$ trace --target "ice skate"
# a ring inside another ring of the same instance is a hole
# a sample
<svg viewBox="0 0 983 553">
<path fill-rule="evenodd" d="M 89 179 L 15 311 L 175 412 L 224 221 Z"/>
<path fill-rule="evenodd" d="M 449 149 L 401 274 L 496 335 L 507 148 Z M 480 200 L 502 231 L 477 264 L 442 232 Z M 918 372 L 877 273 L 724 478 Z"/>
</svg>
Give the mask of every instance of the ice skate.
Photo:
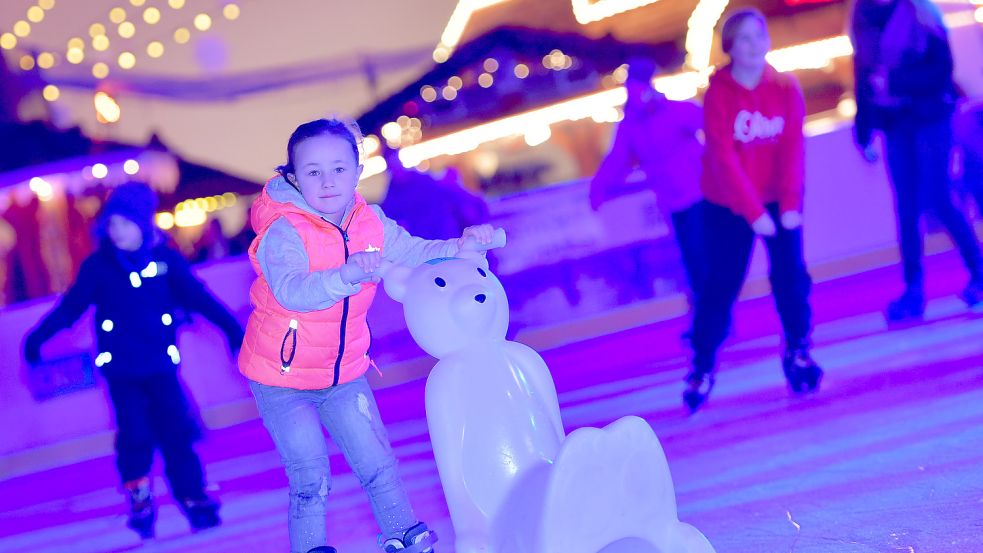
<svg viewBox="0 0 983 553">
<path fill-rule="evenodd" d="M 381 543 L 382 550 L 386 553 L 433 553 L 433 544 L 437 542 L 437 537 L 436 533 L 429 529 L 425 524 L 421 522 L 412 527 L 405 532 L 402 539 L 396 538 L 391 538 L 386 540 Z"/>
<path fill-rule="evenodd" d="M 220 504 L 216 501 L 203 494 L 202 493 L 201 497 L 193 499 L 184 499 L 178 502 L 186 517 L 187 517 L 193 531 L 198 531 L 217 526 L 221 524 L 221 520 L 218 515 L 218 511 Z"/>
<path fill-rule="evenodd" d="M 783 358 L 783 367 L 785 376 L 792 391 L 798 394 L 816 391 L 824 374 L 822 370 L 811 357 L 807 348 L 803 346 L 787 348 Z"/>
<path fill-rule="evenodd" d="M 886 311 L 886 316 L 889 322 L 899 322 L 919 320 L 923 317 L 925 308 L 925 299 L 922 291 L 908 288 L 903 295 L 890 303 Z"/>
<path fill-rule="evenodd" d="M 973 278 L 960 295 L 960 298 L 964 300 L 970 308 L 974 310 L 983 309 L 983 276 Z"/>
<path fill-rule="evenodd" d="M 143 477 L 123 484 L 129 497 L 130 511 L 127 522 L 127 526 L 139 534 L 142 539 L 150 539 L 154 537 L 154 525 L 156 516 L 149 478 Z"/>
<path fill-rule="evenodd" d="M 715 383 L 715 376 L 711 373 L 705 373 L 694 371 L 685 378 L 686 388 L 683 394 L 683 399 L 684 403 L 691 413 L 695 413 L 707 401 Z"/>
</svg>

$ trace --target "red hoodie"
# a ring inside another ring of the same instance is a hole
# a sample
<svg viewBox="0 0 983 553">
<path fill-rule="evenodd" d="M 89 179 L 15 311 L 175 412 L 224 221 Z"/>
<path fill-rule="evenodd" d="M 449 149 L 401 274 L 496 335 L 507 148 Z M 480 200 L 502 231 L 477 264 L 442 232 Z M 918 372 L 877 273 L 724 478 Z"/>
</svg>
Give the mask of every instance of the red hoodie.
<svg viewBox="0 0 983 553">
<path fill-rule="evenodd" d="M 751 222 L 765 213 L 765 204 L 778 202 L 780 212 L 801 211 L 804 170 L 804 144 L 803 140 L 804 100 L 800 87 L 792 75 L 779 72 L 770 66 L 766 66 L 761 82 L 753 89 L 749 90 L 734 80 L 728 65 L 712 75 L 704 100 L 705 126 L 707 139 L 702 188 L 707 201 L 726 207 Z"/>
</svg>

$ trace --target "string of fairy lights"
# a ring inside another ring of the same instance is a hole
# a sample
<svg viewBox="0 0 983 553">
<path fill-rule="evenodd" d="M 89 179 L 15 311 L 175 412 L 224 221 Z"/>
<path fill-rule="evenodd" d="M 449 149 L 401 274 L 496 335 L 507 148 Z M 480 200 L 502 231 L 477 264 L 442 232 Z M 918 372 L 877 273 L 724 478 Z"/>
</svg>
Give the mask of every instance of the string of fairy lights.
<svg viewBox="0 0 983 553">
<path fill-rule="evenodd" d="M 0 34 L 0 48 L 13 54 L 14 65 L 24 72 L 37 71 L 42 72 L 65 66 L 86 66 L 96 81 L 102 81 L 116 71 L 129 71 L 143 61 L 160 58 L 173 49 L 190 42 L 195 33 L 205 33 L 221 21 L 235 21 L 242 14 L 239 4 L 232 1 L 208 2 L 210 9 L 202 9 L 192 5 L 205 3 L 200 0 L 118 0 L 117 5 L 82 26 L 83 31 L 66 39 L 64 49 L 38 48 L 31 41 L 36 31 L 51 15 L 58 0 L 38 0 L 26 10 L 25 17 L 14 22 L 9 29 Z M 134 158 L 96 163 L 81 170 L 31 178 L 27 186 L 43 203 L 54 198 L 56 188 L 70 188 L 87 181 L 118 182 L 154 169 L 144 167 Z M 233 192 L 217 196 L 191 199 L 177 205 L 173 210 L 156 214 L 156 223 L 162 228 L 198 226 L 204 222 L 208 213 L 235 205 L 237 197 Z M 120 106 L 107 90 L 98 88 L 92 96 L 97 118 L 100 123 L 113 123 L 119 120 L 121 113 Z M 49 84 L 42 89 L 43 98 L 52 103 L 60 98 L 61 92 L 55 85 Z"/>
<path fill-rule="evenodd" d="M 171 48 L 187 44 L 191 41 L 194 32 L 208 32 L 218 20 L 234 21 L 239 18 L 241 11 L 240 5 L 230 0 L 210 9 L 192 9 L 193 0 L 160 0 L 154 3 L 143 0 L 123 0 L 87 26 L 85 32 L 67 39 L 63 50 L 46 49 L 42 50 L 33 49 L 28 41 L 33 31 L 49 17 L 50 12 L 56 8 L 56 0 L 38 0 L 26 10 L 25 19 L 17 20 L 8 31 L 0 33 L 0 48 L 14 53 L 17 65 L 22 71 L 50 70 L 62 64 L 79 65 L 88 64 L 92 76 L 98 80 L 106 79 L 114 70 L 127 71 L 133 69 L 141 59 L 159 59 Z M 43 98 L 53 102 L 60 98 L 60 91 L 56 86 L 48 84 L 42 91 Z M 177 23 L 165 35 L 157 30 L 169 20 Z M 106 105 L 105 99 L 94 98 L 98 113 L 100 101 Z M 149 40 L 137 38 L 153 32 Z M 106 122 L 112 122 L 112 117 L 102 117 Z"/>
</svg>

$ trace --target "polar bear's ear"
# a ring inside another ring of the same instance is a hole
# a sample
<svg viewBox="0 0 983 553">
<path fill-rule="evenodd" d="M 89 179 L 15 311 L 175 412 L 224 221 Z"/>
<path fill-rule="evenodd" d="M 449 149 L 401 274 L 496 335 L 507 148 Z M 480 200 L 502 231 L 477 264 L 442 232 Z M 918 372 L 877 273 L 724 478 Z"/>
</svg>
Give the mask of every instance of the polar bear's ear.
<svg viewBox="0 0 983 553">
<path fill-rule="evenodd" d="M 411 268 L 400 265 L 392 265 L 385 270 L 383 277 L 383 282 L 384 288 L 388 296 L 401 304 L 405 296 L 409 278 L 412 272 Z"/>
</svg>

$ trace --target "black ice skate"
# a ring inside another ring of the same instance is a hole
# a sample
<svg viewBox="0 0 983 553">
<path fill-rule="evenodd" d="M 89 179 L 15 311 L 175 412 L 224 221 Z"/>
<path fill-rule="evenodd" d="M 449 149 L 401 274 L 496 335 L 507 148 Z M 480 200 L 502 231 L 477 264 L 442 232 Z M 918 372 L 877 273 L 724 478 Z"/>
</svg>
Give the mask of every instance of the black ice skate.
<svg viewBox="0 0 983 553">
<path fill-rule="evenodd" d="M 203 494 L 199 497 L 194 499 L 185 499 L 179 501 L 179 505 L 187 518 L 193 531 L 198 531 L 217 526 L 221 524 L 221 520 L 218 514 L 218 510 L 221 504 Z"/>
<path fill-rule="evenodd" d="M 960 295 L 961 299 L 963 299 L 972 310 L 983 308 L 983 276 L 973 278 Z"/>
<path fill-rule="evenodd" d="M 127 522 L 127 526 L 137 532 L 142 539 L 150 539 L 154 537 L 154 526 L 156 515 L 151 491 L 149 478 L 143 477 L 124 484 L 124 488 L 129 497 L 130 505 L 130 511 Z"/>
<path fill-rule="evenodd" d="M 785 376 L 792 391 L 797 394 L 812 392 L 817 390 L 824 374 L 822 370 L 811 357 L 806 346 L 788 348 L 783 357 L 783 367 Z"/>
<path fill-rule="evenodd" d="M 394 538 L 388 539 L 381 543 L 381 547 L 385 553 L 433 553 L 433 544 L 437 542 L 437 537 L 436 533 L 429 529 L 425 524 L 421 522 L 412 527 L 405 532 L 402 539 Z"/>
<path fill-rule="evenodd" d="M 683 395 L 683 399 L 684 403 L 691 413 L 696 412 L 707 401 L 715 383 L 715 376 L 711 373 L 705 373 L 694 371 L 685 378 L 686 386 Z"/>
<path fill-rule="evenodd" d="M 909 288 L 896 300 L 890 303 L 886 311 L 887 321 L 894 322 L 899 322 L 917 320 L 923 318 L 925 307 L 925 299 L 922 290 L 914 290 Z"/>
</svg>

